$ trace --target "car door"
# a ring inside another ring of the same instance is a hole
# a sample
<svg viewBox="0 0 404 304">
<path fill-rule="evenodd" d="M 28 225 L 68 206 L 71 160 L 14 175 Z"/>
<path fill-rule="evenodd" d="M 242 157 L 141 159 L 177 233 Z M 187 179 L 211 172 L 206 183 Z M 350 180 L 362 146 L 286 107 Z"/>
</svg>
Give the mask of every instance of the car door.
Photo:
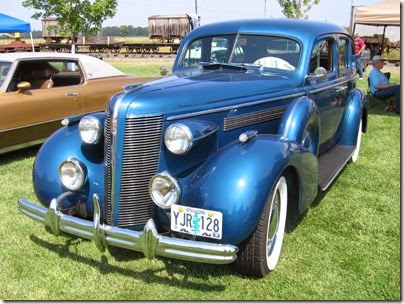
<svg viewBox="0 0 404 304">
<path fill-rule="evenodd" d="M 10 83 L 7 91 L 0 95 L 0 150 L 12 149 L 23 146 L 41 142 L 56 130 L 61 127 L 61 120 L 69 116 L 76 115 L 82 113 L 82 104 L 77 85 L 73 85 L 68 82 L 63 83 L 57 76 L 62 70 L 62 67 L 67 66 L 69 62 L 74 65 L 74 61 L 57 60 L 49 61 L 39 60 L 31 64 L 30 62 L 20 62 L 17 67 Z M 32 88 L 19 91 L 16 87 L 16 83 L 22 81 L 30 82 Z M 54 86 L 40 87 L 53 77 L 54 79 Z M 41 80 L 40 74 L 48 74 L 49 78 Z M 39 69 L 46 66 L 47 71 L 39 70 L 32 71 L 32 68 Z"/>
<path fill-rule="evenodd" d="M 337 131 L 334 137 L 334 141 L 338 142 L 342 135 L 347 121 L 342 120 L 344 111 L 349 98 L 349 94 L 352 89 L 354 84 L 352 69 L 352 51 L 353 43 L 350 38 L 346 35 L 337 35 L 336 38 L 337 43 L 338 73 L 337 80 L 338 78 L 339 82 L 337 86 L 333 88 L 335 93 L 337 102 L 336 107 Z"/>
<path fill-rule="evenodd" d="M 335 93 L 335 89 L 338 85 L 338 74 L 336 62 L 336 43 L 334 35 L 331 35 L 318 38 L 312 48 L 308 72 L 309 91 L 308 94 L 311 99 L 315 101 L 319 109 L 321 125 L 319 154 L 321 154 L 333 146 L 334 142 L 334 137 L 339 120 L 339 113 L 337 96 Z M 327 76 L 323 79 L 316 76 L 315 71 L 319 68 L 324 68 Z"/>
</svg>

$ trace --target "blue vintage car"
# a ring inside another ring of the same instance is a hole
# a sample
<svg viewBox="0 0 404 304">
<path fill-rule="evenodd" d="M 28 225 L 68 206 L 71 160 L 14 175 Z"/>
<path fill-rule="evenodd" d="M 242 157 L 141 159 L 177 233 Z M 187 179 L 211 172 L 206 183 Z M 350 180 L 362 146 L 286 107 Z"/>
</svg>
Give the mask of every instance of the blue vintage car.
<svg viewBox="0 0 404 304">
<path fill-rule="evenodd" d="M 154 81 L 129 85 L 110 99 L 108 107 L 104 113 L 69 118 L 64 121 L 64 126 L 50 137 L 39 150 L 33 169 L 33 182 L 36 195 L 45 208 L 19 198 L 19 208 L 23 214 L 50 227 L 56 236 L 61 231 L 92 240 L 102 252 L 109 245 L 143 252 L 149 258 L 160 256 L 200 262 L 222 264 L 234 262 L 241 272 L 255 276 L 264 276 L 275 268 L 279 259 L 289 212 L 304 212 L 320 191 L 326 190 L 346 164 L 357 160 L 361 142 L 361 134 L 367 130 L 367 107 L 363 92 L 356 88 L 355 71 L 352 56 L 354 43 L 341 26 L 304 20 L 263 19 L 259 20 L 241 20 L 211 24 L 195 29 L 183 41 L 174 64 L 172 74 Z"/>
</svg>

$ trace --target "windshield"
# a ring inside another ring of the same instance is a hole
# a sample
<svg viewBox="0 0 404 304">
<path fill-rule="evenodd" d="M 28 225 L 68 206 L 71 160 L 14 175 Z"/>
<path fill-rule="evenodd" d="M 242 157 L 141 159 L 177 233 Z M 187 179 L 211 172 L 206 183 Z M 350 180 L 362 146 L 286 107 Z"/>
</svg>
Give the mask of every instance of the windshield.
<svg viewBox="0 0 404 304">
<path fill-rule="evenodd" d="M 200 62 L 209 63 L 222 63 L 240 65 L 251 65 L 265 68 L 269 68 L 292 71 L 296 70 L 298 66 L 301 50 L 298 42 L 289 38 L 271 36 L 255 35 L 224 35 L 222 36 L 214 36 L 199 38 L 190 43 L 180 64 L 181 67 L 186 67 L 197 66 Z"/>
<path fill-rule="evenodd" d="M 10 69 L 11 63 L 12 62 L 0 62 L 0 89 L 4 81 L 7 76 Z"/>
</svg>

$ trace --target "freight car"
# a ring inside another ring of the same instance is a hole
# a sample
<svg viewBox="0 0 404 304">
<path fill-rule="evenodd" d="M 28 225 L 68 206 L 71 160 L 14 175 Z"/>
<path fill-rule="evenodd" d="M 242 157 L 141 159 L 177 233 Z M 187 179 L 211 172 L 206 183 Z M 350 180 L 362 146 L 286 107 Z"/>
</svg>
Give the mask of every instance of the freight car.
<svg viewBox="0 0 404 304">
<path fill-rule="evenodd" d="M 195 14 L 183 14 L 181 15 L 157 15 L 149 17 L 149 38 L 153 39 L 157 39 L 157 43 L 115 43 L 113 37 L 94 36 L 86 37 L 79 35 L 75 42 L 76 52 L 105 53 L 141 53 L 145 54 L 152 53 L 176 53 L 181 43 L 179 43 L 189 32 L 199 25 L 200 17 Z M 45 44 L 41 45 L 42 50 L 62 52 L 69 52 L 71 49 L 72 37 L 66 37 L 57 31 L 57 18 L 47 18 L 42 20 L 42 35 L 45 40 Z M 177 38 L 179 42 L 174 42 Z"/>
<path fill-rule="evenodd" d="M 72 41 L 72 40 L 71 36 L 66 36 L 60 32 L 57 28 L 58 25 L 57 18 L 53 17 L 49 17 L 42 20 L 42 36 L 44 39 L 47 45 L 49 45 L 55 43 L 63 43 L 61 42 L 68 43 Z"/>
<path fill-rule="evenodd" d="M 179 15 L 156 15 L 148 17 L 148 21 L 149 39 L 157 39 L 161 43 L 165 42 L 165 41 L 170 43 L 177 39 L 181 41 L 187 34 L 199 25 L 200 17 L 194 14 L 183 14 Z"/>
</svg>

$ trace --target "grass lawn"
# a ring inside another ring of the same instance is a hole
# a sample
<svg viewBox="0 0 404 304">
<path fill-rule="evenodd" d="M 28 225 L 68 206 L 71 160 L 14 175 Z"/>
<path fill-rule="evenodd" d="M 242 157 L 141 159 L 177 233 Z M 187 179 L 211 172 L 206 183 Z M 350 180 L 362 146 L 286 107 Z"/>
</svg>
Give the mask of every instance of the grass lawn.
<svg viewBox="0 0 404 304">
<path fill-rule="evenodd" d="M 6 155 L 0 156 L 0 299 L 13 300 L 195 300 L 400 300 L 400 117 L 393 113 L 387 113 L 375 108 L 370 110 L 367 133 L 362 137 L 362 146 L 358 162 L 347 166 L 325 195 L 321 194 L 299 220 L 298 225 L 286 234 L 283 250 L 278 268 L 264 279 L 256 279 L 242 276 L 229 265 L 219 266 L 193 263 L 163 258 L 148 260 L 142 254 L 121 249 L 114 249 L 101 255 L 92 242 L 66 235 L 56 237 L 46 231 L 42 225 L 26 217 L 18 211 L 17 198 L 23 197 L 36 202 L 31 182 L 31 171 L 37 147 Z M 138 63 L 115 61 L 111 63 L 130 73 L 142 75 L 144 66 Z M 147 75 L 158 76 L 158 68 L 162 62 L 149 62 L 145 65 L 152 66 Z M 399 81 L 399 69 L 393 71 L 392 81 Z M 357 84 L 366 90 L 366 78 Z"/>
</svg>

